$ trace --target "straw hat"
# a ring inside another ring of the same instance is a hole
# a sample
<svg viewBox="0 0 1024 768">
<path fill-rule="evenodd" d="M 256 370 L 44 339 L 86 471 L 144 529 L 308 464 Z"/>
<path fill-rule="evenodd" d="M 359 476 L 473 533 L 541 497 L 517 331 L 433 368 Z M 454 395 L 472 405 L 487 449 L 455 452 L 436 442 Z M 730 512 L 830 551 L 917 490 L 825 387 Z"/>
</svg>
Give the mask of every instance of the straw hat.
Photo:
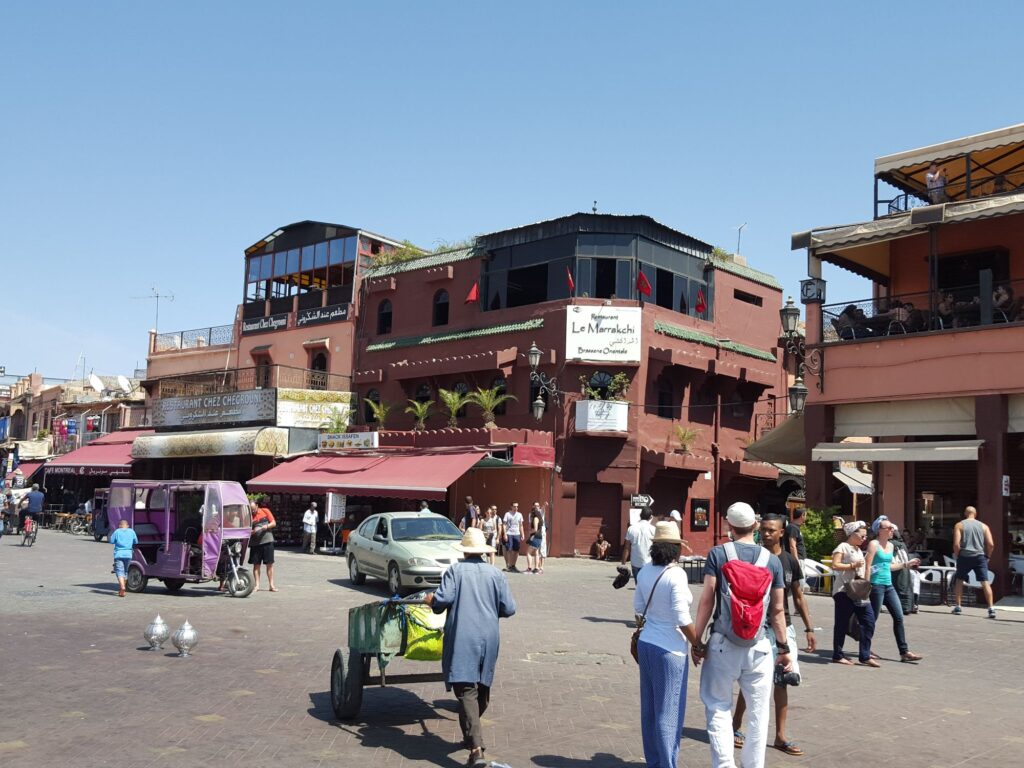
<svg viewBox="0 0 1024 768">
<path fill-rule="evenodd" d="M 652 540 L 652 544 L 657 543 L 666 543 L 681 544 L 681 539 L 678 525 L 674 522 L 670 521 L 661 521 L 655 524 L 655 534 Z"/>
<path fill-rule="evenodd" d="M 468 528 L 464 533 L 461 543 L 453 545 L 455 549 L 467 554 L 487 554 L 495 552 L 495 548 L 486 544 L 486 540 L 483 532 L 477 528 Z"/>
</svg>

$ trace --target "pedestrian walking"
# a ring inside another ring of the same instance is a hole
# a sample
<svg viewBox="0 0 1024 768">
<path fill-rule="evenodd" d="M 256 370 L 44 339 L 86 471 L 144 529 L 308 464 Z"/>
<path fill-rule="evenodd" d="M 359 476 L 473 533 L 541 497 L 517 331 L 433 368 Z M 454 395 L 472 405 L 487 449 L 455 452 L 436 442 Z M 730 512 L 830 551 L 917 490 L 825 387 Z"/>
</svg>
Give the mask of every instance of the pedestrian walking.
<svg viewBox="0 0 1024 768">
<path fill-rule="evenodd" d="M 650 521 L 654 514 L 649 507 L 641 510 L 639 520 L 628 528 L 624 539 L 620 563 L 624 566 L 629 560 L 634 582 L 642 567 L 651 562 L 650 547 L 655 531 L 655 527 Z"/>
<path fill-rule="evenodd" d="M 527 573 L 542 574 L 545 555 L 543 551 L 544 547 L 545 527 L 545 514 L 539 502 L 535 502 L 529 515 L 530 519 L 530 536 L 528 541 L 527 558 Z"/>
<path fill-rule="evenodd" d="M 725 518 L 734 540 L 712 548 L 707 557 L 704 574 L 704 584 L 695 622 L 696 636 L 701 637 L 706 626 L 713 619 L 711 636 L 707 645 L 695 644 L 691 650 L 695 664 L 704 663 L 699 691 L 705 709 L 712 768 L 734 768 L 734 733 L 731 716 L 734 686 L 738 683 L 747 705 L 746 737 L 742 746 L 741 765 L 745 768 L 761 768 L 764 764 L 772 682 L 776 662 L 780 671 L 789 672 L 792 667 L 784 616 L 784 579 L 780 559 L 752 540 L 757 517 L 749 504 L 737 501 L 727 509 Z M 773 632 L 779 653 L 773 662 L 771 641 L 766 633 L 766 626 Z"/>
<path fill-rule="evenodd" d="M 792 513 L 792 521 L 786 524 L 784 534 L 782 545 L 784 549 L 794 556 L 801 565 L 806 558 L 806 548 L 801 529 L 806 521 L 806 509 L 802 508 L 797 508 Z"/>
<path fill-rule="evenodd" d="M 260 565 L 266 565 L 267 578 L 270 592 L 278 592 L 274 580 L 274 537 L 272 530 L 277 526 L 273 515 L 269 509 L 253 501 L 251 505 L 253 510 L 252 519 L 253 532 L 250 540 L 249 557 L 249 563 L 253 568 L 254 592 L 260 590 Z"/>
<path fill-rule="evenodd" d="M 302 520 L 303 530 L 302 551 L 313 554 L 315 550 L 316 537 L 318 521 L 317 502 L 313 501 L 304 513 Z"/>
<path fill-rule="evenodd" d="M 877 538 L 867 546 L 865 569 L 871 583 L 870 602 L 877 626 L 883 602 L 893 620 L 893 630 L 902 662 L 918 662 L 924 657 L 909 650 L 905 634 L 903 607 L 893 583 L 893 571 L 916 568 L 921 562 L 915 557 L 906 561 L 894 561 L 895 546 L 892 540 L 894 525 L 884 516 L 873 523 L 872 528 Z"/>
<path fill-rule="evenodd" d="M 866 565 L 861 546 L 866 538 L 866 523 L 862 521 L 852 521 L 845 524 L 843 529 L 848 539 L 833 550 L 832 557 L 833 580 L 832 593 L 834 604 L 833 650 L 832 662 L 849 665 L 853 663 L 842 652 L 851 617 L 856 616 L 859 629 L 859 664 L 876 668 L 880 666 L 872 657 L 871 645 L 875 624 L 875 616 L 869 600 L 870 588 L 861 591 L 865 583 Z"/>
<path fill-rule="evenodd" d="M 472 527 L 476 527 L 479 516 L 479 508 L 475 505 L 471 496 L 467 496 L 465 500 L 465 509 L 464 514 L 459 523 L 459 530 L 464 531 Z"/>
<path fill-rule="evenodd" d="M 792 620 L 789 605 L 790 596 L 803 622 L 807 653 L 813 653 L 816 649 L 816 639 L 808 605 L 802 590 L 803 573 L 801 563 L 784 546 L 786 519 L 779 515 L 767 515 L 761 522 L 760 528 L 761 538 L 765 548 L 778 557 L 782 566 L 784 583 L 784 599 L 783 604 L 789 653 L 792 666 L 788 675 L 775 676 L 773 691 L 775 718 L 775 736 L 772 747 L 794 757 L 805 754 L 797 743 L 787 738 L 789 687 L 800 683 L 800 669 L 798 659 L 797 633 Z M 741 747 L 746 737 L 741 729 L 746 702 L 741 691 L 738 697 L 733 717 L 734 745 Z M 777 655 L 778 647 L 773 645 L 773 653 Z M 769 631 L 767 636 L 774 640 L 774 634 Z"/>
<path fill-rule="evenodd" d="M 496 545 L 498 538 L 499 521 L 497 515 L 497 509 L 492 505 L 487 507 L 480 521 L 480 530 L 483 532 L 486 544 L 493 549 Z M 487 554 L 489 564 L 493 566 L 495 562 L 495 553 L 492 551 Z"/>
<path fill-rule="evenodd" d="M 980 585 L 988 606 L 988 618 L 995 619 L 996 615 L 993 606 L 993 595 L 988 575 L 989 571 L 988 562 L 994 549 L 994 542 L 991 531 L 988 525 L 977 520 L 977 509 L 971 505 L 965 508 L 965 519 L 957 523 L 954 528 L 953 553 L 956 559 L 955 584 L 955 606 L 952 613 L 958 615 L 962 612 L 961 606 L 964 581 L 968 579 L 973 571 Z"/>
<path fill-rule="evenodd" d="M 522 538 L 525 522 L 522 514 L 519 510 L 519 502 L 514 502 L 511 507 L 505 514 L 503 520 L 503 528 L 504 556 L 508 572 L 518 572 L 517 563 L 521 547 Z"/>
<path fill-rule="evenodd" d="M 647 768 L 676 768 L 685 714 L 690 646 L 697 644 L 698 640 L 690 610 L 693 599 L 684 569 L 677 566 L 681 545 L 679 529 L 675 522 L 657 522 L 650 549 L 651 564 L 640 571 L 634 596 L 634 613 L 643 617 L 638 646 L 641 703 L 640 714 L 642 741 Z"/>
<path fill-rule="evenodd" d="M 138 544 L 138 539 L 135 531 L 128 526 L 128 519 L 121 518 L 117 529 L 109 536 L 109 540 L 113 547 L 114 570 L 119 586 L 118 597 L 125 597 L 126 591 L 126 582 L 128 567 L 132 559 L 134 546 Z"/>
<path fill-rule="evenodd" d="M 460 726 L 463 734 L 463 745 L 470 751 L 468 766 L 484 765 L 485 747 L 482 734 L 481 718 L 488 708 L 500 646 L 499 619 L 513 616 L 517 609 L 504 574 L 483 560 L 483 556 L 492 553 L 495 549 L 485 544 L 483 531 L 470 527 L 456 547 L 465 557 L 446 570 L 436 591 L 427 595 L 425 600 L 437 614 L 447 610 L 442 657 L 442 671 L 447 691 L 453 690 L 458 701 Z"/>
</svg>

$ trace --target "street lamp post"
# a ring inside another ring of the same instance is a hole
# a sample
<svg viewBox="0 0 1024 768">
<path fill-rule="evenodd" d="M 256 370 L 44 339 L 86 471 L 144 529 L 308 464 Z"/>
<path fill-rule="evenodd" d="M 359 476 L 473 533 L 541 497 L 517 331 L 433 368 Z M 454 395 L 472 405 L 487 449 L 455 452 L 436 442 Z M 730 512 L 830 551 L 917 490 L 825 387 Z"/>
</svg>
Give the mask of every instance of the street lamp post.
<svg viewBox="0 0 1024 768">
<path fill-rule="evenodd" d="M 560 471 L 557 459 L 557 446 L 559 422 L 562 417 L 560 406 L 561 400 L 557 377 L 547 375 L 538 369 L 542 353 L 534 341 L 527 353 L 528 360 L 530 367 L 530 378 L 537 388 L 537 397 L 531 404 L 532 415 L 538 422 L 543 418 L 547 405 L 544 400 L 544 395 L 548 396 L 548 404 L 552 405 L 553 419 L 552 444 L 554 459 L 549 478 L 548 518 L 546 522 L 547 526 L 552 526 L 554 515 L 554 483 L 555 473 Z"/>
<path fill-rule="evenodd" d="M 823 358 L 819 349 L 806 350 L 805 337 L 799 330 L 800 309 L 794 305 L 792 297 L 788 297 L 786 304 L 779 312 L 786 352 L 797 360 L 796 380 L 788 390 L 790 408 L 793 413 L 802 414 L 806 403 L 808 390 L 804 383 L 804 374 L 808 373 L 817 377 L 816 384 L 817 391 L 822 392 Z"/>
</svg>

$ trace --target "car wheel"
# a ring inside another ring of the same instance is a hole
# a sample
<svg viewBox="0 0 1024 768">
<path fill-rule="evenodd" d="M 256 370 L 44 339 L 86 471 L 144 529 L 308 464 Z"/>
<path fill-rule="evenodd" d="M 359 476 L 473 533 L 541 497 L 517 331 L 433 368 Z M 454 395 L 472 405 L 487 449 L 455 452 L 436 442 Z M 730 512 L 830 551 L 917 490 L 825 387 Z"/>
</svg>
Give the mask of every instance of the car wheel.
<svg viewBox="0 0 1024 768">
<path fill-rule="evenodd" d="M 141 567 L 137 564 L 133 563 L 129 565 L 126 580 L 126 587 L 127 591 L 135 593 L 140 593 L 147 587 L 148 579 L 144 574 Z"/>
<path fill-rule="evenodd" d="M 399 569 L 396 563 L 393 562 L 389 564 L 388 571 L 387 583 L 389 591 L 392 595 L 397 595 L 401 593 L 402 587 Z"/>
<path fill-rule="evenodd" d="M 350 581 L 355 585 L 361 585 L 365 583 L 366 575 L 359 571 L 358 564 L 354 555 L 350 555 L 348 560 Z"/>
</svg>

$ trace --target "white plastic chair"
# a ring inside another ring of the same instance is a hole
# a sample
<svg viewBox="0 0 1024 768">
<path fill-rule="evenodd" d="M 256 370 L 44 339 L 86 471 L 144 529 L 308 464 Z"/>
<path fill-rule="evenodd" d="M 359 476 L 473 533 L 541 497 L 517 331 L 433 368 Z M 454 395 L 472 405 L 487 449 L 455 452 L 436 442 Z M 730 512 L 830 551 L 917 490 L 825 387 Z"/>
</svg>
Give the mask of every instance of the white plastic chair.
<svg viewBox="0 0 1024 768">
<path fill-rule="evenodd" d="M 948 567 L 956 567 L 956 559 L 947 555 L 943 555 L 944 565 Z"/>
<path fill-rule="evenodd" d="M 805 582 L 815 578 L 814 589 L 817 591 L 827 592 L 831 590 L 833 571 L 830 567 L 808 558 L 802 561 L 802 568 Z"/>
</svg>

